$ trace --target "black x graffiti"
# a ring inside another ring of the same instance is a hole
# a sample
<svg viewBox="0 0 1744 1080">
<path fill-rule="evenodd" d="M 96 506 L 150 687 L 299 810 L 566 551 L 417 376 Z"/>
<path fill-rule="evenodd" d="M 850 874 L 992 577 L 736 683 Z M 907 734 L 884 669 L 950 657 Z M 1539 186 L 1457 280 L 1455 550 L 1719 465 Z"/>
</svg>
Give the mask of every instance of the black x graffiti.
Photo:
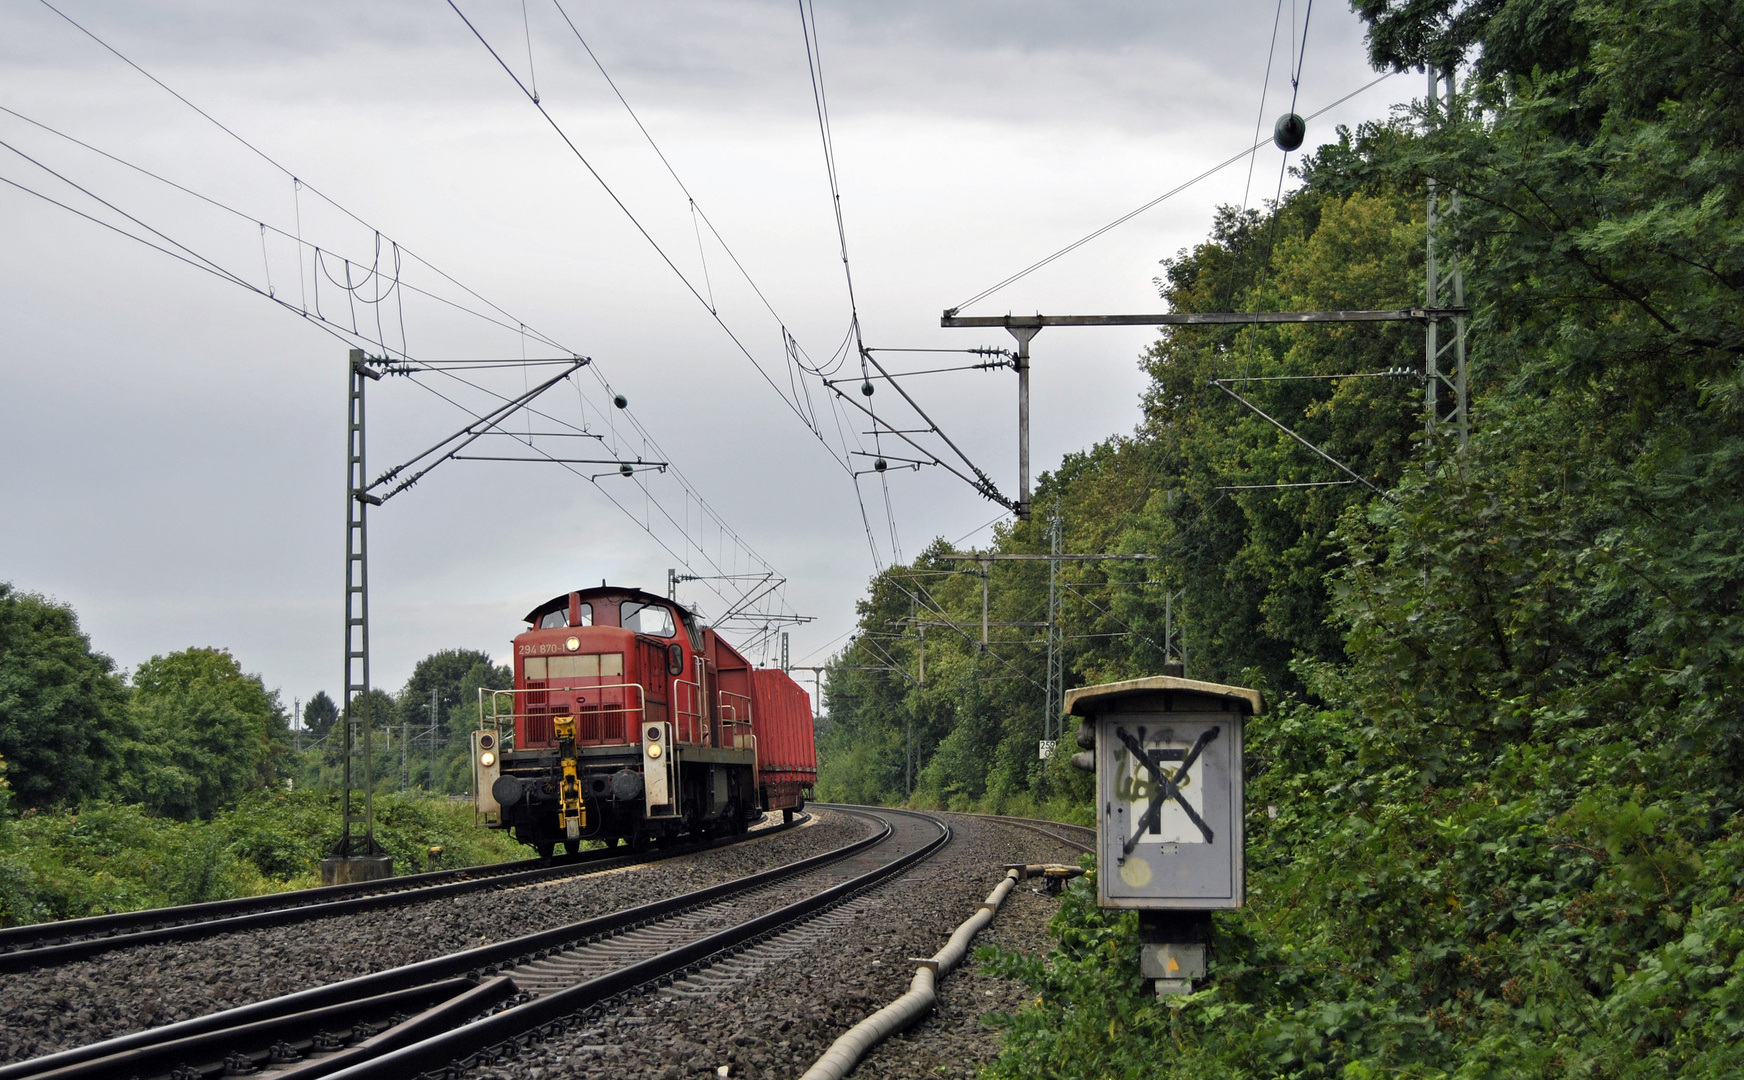
<svg viewBox="0 0 1744 1080">
<path fill-rule="evenodd" d="M 1146 811 L 1135 824 L 1135 828 L 1124 844 L 1123 854 L 1130 854 L 1146 830 L 1160 825 L 1162 805 L 1166 799 L 1174 799 L 1202 834 L 1206 843 L 1213 843 L 1213 831 L 1183 796 L 1178 785 L 1169 776 L 1165 776 L 1158 763 L 1168 751 L 1147 752 L 1140 741 L 1121 727 L 1115 727 L 1115 734 L 1136 760 L 1144 766 L 1155 782 Z M 1173 776 L 1185 776 L 1207 746 L 1219 736 L 1220 727 L 1211 727 L 1202 733 L 1194 744 L 1185 754 L 1180 765 L 1174 771 Z"/>
</svg>

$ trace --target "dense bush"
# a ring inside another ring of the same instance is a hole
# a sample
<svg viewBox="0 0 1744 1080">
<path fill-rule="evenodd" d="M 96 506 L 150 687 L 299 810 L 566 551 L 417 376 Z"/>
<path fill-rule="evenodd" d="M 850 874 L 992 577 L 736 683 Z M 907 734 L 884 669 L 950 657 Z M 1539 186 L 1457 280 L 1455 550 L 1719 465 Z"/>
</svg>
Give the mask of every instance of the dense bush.
<svg viewBox="0 0 1744 1080">
<path fill-rule="evenodd" d="M 1040 997 L 1016 1016 L 992 1019 L 1006 1030 L 1006 1049 L 991 1076 L 1064 1078 L 1310 1076 L 1341 1077 L 1735 1077 L 1737 1042 L 1744 1017 L 1744 834 L 1735 821 L 1703 844 L 1678 827 L 1678 799 L 1645 800 L 1644 788 L 1592 785 L 1630 753 L 1612 745 L 1570 758 L 1526 746 L 1501 755 L 1488 770 L 1430 786 L 1418 770 L 1382 767 L 1369 730 L 1346 713 L 1296 705 L 1252 724 L 1249 742 L 1263 772 L 1249 787 L 1250 900 L 1246 910 L 1217 914 L 1211 971 L 1193 996 L 1158 1002 L 1138 980 L 1136 916 L 1097 909 L 1093 876 L 1073 884 L 1052 928 L 1060 943 L 1046 959 L 984 948 L 977 953 L 992 970 L 1030 983 Z"/>
<path fill-rule="evenodd" d="M 8 925 L 245 896 L 319 884 L 319 864 L 336 840 L 337 792 L 257 791 L 209 821 L 182 822 L 151 815 L 143 807 L 95 800 L 73 811 L 28 811 L 12 822 L 0 822 L 0 924 Z M 450 800 L 376 795 L 377 838 L 394 858 L 398 874 L 425 870 L 429 847 L 442 847 L 441 866 L 474 865 L 529 857 L 530 851 L 502 834 L 474 828 L 471 806 Z"/>
</svg>

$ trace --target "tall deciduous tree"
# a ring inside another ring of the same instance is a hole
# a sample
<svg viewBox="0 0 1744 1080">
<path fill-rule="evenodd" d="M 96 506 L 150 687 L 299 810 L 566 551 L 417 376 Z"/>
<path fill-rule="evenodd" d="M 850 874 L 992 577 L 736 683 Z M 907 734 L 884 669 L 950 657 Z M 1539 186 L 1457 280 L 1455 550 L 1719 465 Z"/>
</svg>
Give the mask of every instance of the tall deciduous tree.
<svg viewBox="0 0 1744 1080">
<path fill-rule="evenodd" d="M 147 660 L 134 673 L 131 712 L 140 734 L 124 789 L 129 796 L 156 812 L 182 819 L 206 818 L 248 792 L 276 782 L 288 767 L 288 722 L 276 691 L 268 691 L 259 676 L 245 673 L 226 649 L 192 648 Z"/>
<path fill-rule="evenodd" d="M 94 652 L 72 609 L 0 581 L 0 754 L 7 759 L 15 806 L 37 808 L 79 801 L 109 793 L 128 731 L 124 688 L 109 657 Z"/>
<path fill-rule="evenodd" d="M 476 712 L 477 682 L 470 688 L 472 692 L 468 697 L 467 677 L 481 664 L 487 669 L 497 670 L 489 654 L 473 649 L 449 649 L 436 652 L 419 661 L 399 695 L 400 721 L 416 727 L 428 725 L 431 721 L 429 709 L 434 690 L 439 725 L 445 728 L 452 713 L 458 708 L 469 717 Z M 507 688 L 512 684 L 506 678 L 494 688 Z"/>
</svg>

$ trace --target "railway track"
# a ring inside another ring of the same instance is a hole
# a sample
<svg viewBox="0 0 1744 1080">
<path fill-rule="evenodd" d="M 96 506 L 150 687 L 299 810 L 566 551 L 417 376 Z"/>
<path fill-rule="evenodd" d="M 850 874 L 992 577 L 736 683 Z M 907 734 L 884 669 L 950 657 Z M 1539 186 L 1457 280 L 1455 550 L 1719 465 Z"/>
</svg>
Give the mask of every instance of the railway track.
<svg viewBox="0 0 1744 1080">
<path fill-rule="evenodd" d="M 1095 852 L 1096 828 L 1042 819 L 1025 818 L 1003 815 L 977 815 L 972 816 L 1028 830 L 1073 847 L 1087 854 Z"/>
<path fill-rule="evenodd" d="M 62 1052 L 0 1068 L 0 1080 L 79 1080 L 112 1076 L 185 1080 L 229 1074 L 304 1080 L 325 1076 L 402 1077 L 459 1063 L 477 1063 L 516 1048 L 529 1038 L 574 1024 L 576 1013 L 637 987 L 659 983 L 705 991 L 710 968 L 813 919 L 936 852 L 950 841 L 950 828 L 934 817 L 909 811 L 840 808 L 881 824 L 873 835 L 817 856 L 741 879 L 578 923 Z"/>
<path fill-rule="evenodd" d="M 16 927 L 0 930 L 0 974 L 60 964 L 120 948 L 179 941 L 401 905 L 489 889 L 509 888 L 680 856 L 776 833 L 802 824 L 810 816 L 798 814 L 792 822 L 775 824 L 719 839 L 631 854 L 620 848 L 603 848 L 550 860 L 538 859 L 410 875 L 377 881 Z"/>
</svg>

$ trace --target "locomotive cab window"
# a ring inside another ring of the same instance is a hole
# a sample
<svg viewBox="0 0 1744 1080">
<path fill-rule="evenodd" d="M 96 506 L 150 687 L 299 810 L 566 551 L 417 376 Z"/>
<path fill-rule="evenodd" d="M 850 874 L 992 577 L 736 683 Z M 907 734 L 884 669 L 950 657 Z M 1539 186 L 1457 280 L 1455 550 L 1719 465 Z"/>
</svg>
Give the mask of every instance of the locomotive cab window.
<svg viewBox="0 0 1744 1080">
<path fill-rule="evenodd" d="M 637 633 L 666 638 L 675 637 L 676 629 L 670 609 L 662 605 L 646 604 L 627 600 L 621 607 L 620 625 Z"/>
<path fill-rule="evenodd" d="M 569 625 L 567 608 L 559 608 L 545 614 L 539 622 L 539 629 L 565 628 Z M 576 625 L 584 627 L 592 625 L 592 609 L 591 604 L 583 603 L 579 605 L 579 620 Z"/>
</svg>

